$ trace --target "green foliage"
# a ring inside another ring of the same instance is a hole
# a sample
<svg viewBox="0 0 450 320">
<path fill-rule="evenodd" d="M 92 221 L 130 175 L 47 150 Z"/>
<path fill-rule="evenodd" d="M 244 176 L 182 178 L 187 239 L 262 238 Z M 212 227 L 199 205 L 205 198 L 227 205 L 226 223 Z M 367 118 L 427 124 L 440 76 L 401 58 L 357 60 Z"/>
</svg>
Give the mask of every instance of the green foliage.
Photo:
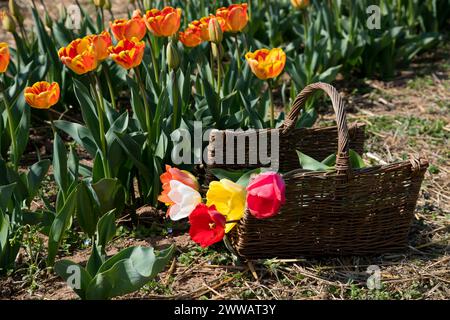
<svg viewBox="0 0 450 320">
<path fill-rule="evenodd" d="M 305 170 L 318 171 L 322 171 L 333 170 L 336 162 L 336 154 L 332 154 L 320 162 L 316 160 L 297 150 L 298 158 L 299 156 L 300 167 Z M 360 169 L 365 167 L 366 165 L 360 155 L 356 151 L 349 149 L 349 162 L 351 169 Z"/>
<path fill-rule="evenodd" d="M 57 274 L 68 282 L 74 271 L 80 277 L 79 288 L 73 288 L 81 299 L 96 300 L 107 299 L 133 292 L 141 288 L 163 270 L 172 257 L 175 248 L 172 246 L 167 249 L 155 253 L 153 248 L 139 247 L 130 247 L 118 253 L 102 263 L 96 272 L 92 274 L 78 264 L 67 260 L 58 261 L 55 265 L 55 270 Z"/>
</svg>

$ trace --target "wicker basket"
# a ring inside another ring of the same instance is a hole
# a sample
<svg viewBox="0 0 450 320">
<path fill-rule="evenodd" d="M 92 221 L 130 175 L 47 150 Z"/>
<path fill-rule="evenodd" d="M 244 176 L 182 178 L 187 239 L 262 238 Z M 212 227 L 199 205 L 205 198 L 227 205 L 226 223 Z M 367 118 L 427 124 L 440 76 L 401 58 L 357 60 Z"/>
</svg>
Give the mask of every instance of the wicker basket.
<svg viewBox="0 0 450 320">
<path fill-rule="evenodd" d="M 256 131 L 257 137 L 255 143 L 251 143 L 250 133 L 246 131 L 231 131 L 227 130 L 223 131 L 216 130 L 211 132 L 209 139 L 208 152 L 208 162 L 206 167 L 205 182 L 206 187 L 210 181 L 217 180 L 210 169 L 219 168 L 230 170 L 258 168 L 266 165 L 261 164 L 259 160 L 257 164 L 251 164 L 250 160 L 252 154 L 257 155 L 260 148 L 260 144 L 259 135 L 266 135 L 268 139 L 267 144 L 268 152 L 270 155 L 271 133 L 276 133 L 279 137 L 279 171 L 286 172 L 299 168 L 299 162 L 296 150 L 299 150 L 313 158 L 321 161 L 331 154 L 336 151 L 338 144 L 337 126 L 317 128 L 295 128 L 295 124 L 299 117 L 299 109 L 292 108 L 282 127 L 275 129 L 262 129 Z M 365 137 L 365 124 L 359 123 L 354 123 L 349 128 L 350 148 L 361 154 L 363 153 Z M 236 145 L 231 149 L 232 155 L 230 155 L 227 146 L 228 141 L 235 142 L 242 138 L 245 139 L 244 161 L 239 164 Z M 231 156 L 233 159 L 231 164 L 225 164 L 216 162 L 216 154 L 221 153 L 221 158 L 224 159 Z"/>
<path fill-rule="evenodd" d="M 349 134 L 343 102 L 335 88 L 327 84 L 317 83 L 306 87 L 297 97 L 291 113 L 282 129 L 284 133 L 290 132 L 305 101 L 317 90 L 324 90 L 331 99 L 336 116 L 338 137 L 336 170 L 331 172 L 309 171 L 298 169 L 284 175 L 286 186 L 286 202 L 277 216 L 264 220 L 257 219 L 247 212 L 231 236 L 233 245 L 239 255 L 247 259 L 270 258 L 290 258 L 302 256 L 337 255 L 363 255 L 381 253 L 402 248 L 406 245 L 409 231 L 422 180 L 428 164 L 424 159 L 416 158 L 398 163 L 353 170 L 349 164 Z M 303 139 L 300 135 L 298 140 Z"/>
</svg>

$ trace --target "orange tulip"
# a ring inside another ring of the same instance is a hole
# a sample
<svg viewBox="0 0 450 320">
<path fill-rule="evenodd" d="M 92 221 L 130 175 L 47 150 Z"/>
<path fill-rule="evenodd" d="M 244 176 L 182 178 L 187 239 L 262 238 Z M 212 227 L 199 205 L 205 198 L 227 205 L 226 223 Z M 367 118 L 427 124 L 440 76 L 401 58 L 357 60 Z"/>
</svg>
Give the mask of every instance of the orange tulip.
<svg viewBox="0 0 450 320">
<path fill-rule="evenodd" d="M 179 8 L 176 9 L 172 7 L 165 7 L 163 10 L 153 9 L 147 11 L 144 20 L 146 24 L 148 29 L 156 36 L 163 37 L 168 37 L 173 35 L 179 30 L 182 10 Z"/>
<path fill-rule="evenodd" d="M 147 32 L 146 25 L 142 16 L 140 10 L 135 10 L 131 19 L 127 20 L 128 19 L 117 19 L 110 23 L 111 30 L 115 37 L 119 41 L 125 39 L 131 40 L 134 36 L 139 41 L 143 39 Z"/>
<path fill-rule="evenodd" d="M 145 44 L 143 41 L 139 41 L 137 38 L 133 38 L 130 40 L 124 39 L 119 42 L 116 46 L 112 46 L 109 48 L 110 56 L 114 61 L 124 68 L 127 69 L 133 68 L 139 66 L 142 61 L 144 53 L 145 48 Z"/>
<path fill-rule="evenodd" d="M 310 5 L 310 1 L 308 0 L 291 0 L 291 4 L 297 9 L 303 9 Z"/>
<path fill-rule="evenodd" d="M 38 109 L 47 109 L 54 105 L 59 101 L 60 95 L 60 88 L 58 83 L 54 82 L 51 84 L 45 81 L 37 82 L 30 87 L 26 87 L 24 91 L 25 101 L 32 107 Z"/>
<path fill-rule="evenodd" d="M 202 43 L 203 41 L 201 34 L 202 35 L 200 27 L 192 25 L 190 25 L 184 32 L 180 32 L 179 35 L 179 39 L 185 46 L 190 47 L 195 47 Z"/>
<path fill-rule="evenodd" d="M 112 44 L 112 40 L 110 35 L 108 31 L 104 31 L 100 34 L 96 35 L 89 35 L 84 38 L 88 40 L 93 44 L 96 54 L 97 59 L 98 61 L 102 61 L 109 57 L 109 53 L 108 49 Z"/>
<path fill-rule="evenodd" d="M 66 66 L 79 75 L 84 74 L 93 70 L 97 69 L 97 55 L 93 43 L 87 38 L 73 40 L 67 47 L 61 48 L 58 53 L 61 60 Z"/>
<path fill-rule="evenodd" d="M 2 73 L 6 72 L 7 69 L 10 61 L 10 54 L 8 44 L 3 42 L 0 42 L 0 73 Z"/>
<path fill-rule="evenodd" d="M 223 18 L 225 22 L 225 26 L 224 31 L 227 32 L 239 32 L 243 30 L 246 26 L 248 22 L 247 3 L 241 4 L 233 4 L 228 7 L 219 8 L 216 12 L 216 16 Z"/>
<path fill-rule="evenodd" d="M 275 48 L 270 50 L 266 49 L 261 49 L 254 52 L 248 52 L 245 57 L 252 71 L 258 78 L 262 80 L 266 80 L 270 78 L 275 78 L 280 75 L 283 70 L 285 66 L 286 60 L 286 55 L 281 48 Z"/>
<path fill-rule="evenodd" d="M 194 189 L 195 190 L 199 190 L 199 184 L 196 178 L 192 174 L 187 171 L 178 169 L 169 165 L 165 165 L 166 172 L 160 175 L 160 180 L 162 184 L 163 191 L 161 193 L 158 197 L 158 201 L 165 203 L 166 205 L 170 205 L 174 204 L 173 200 L 169 198 L 168 194 L 171 190 L 170 181 L 176 180 Z"/>
<path fill-rule="evenodd" d="M 200 30 L 200 35 L 202 40 L 205 41 L 210 41 L 209 28 L 209 22 L 212 18 L 216 18 L 219 23 L 222 30 L 223 31 L 224 31 L 225 25 L 225 21 L 223 18 L 219 17 L 215 17 L 214 15 L 209 15 L 211 16 L 203 17 L 199 20 L 195 20 L 189 24 L 189 28 L 199 28 Z"/>
</svg>

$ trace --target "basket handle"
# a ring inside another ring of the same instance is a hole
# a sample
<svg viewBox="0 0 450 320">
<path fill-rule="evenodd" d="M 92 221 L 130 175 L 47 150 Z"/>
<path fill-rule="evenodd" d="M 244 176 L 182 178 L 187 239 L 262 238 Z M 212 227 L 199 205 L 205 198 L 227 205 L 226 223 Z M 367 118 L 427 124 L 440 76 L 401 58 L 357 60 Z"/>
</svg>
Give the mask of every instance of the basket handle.
<svg viewBox="0 0 450 320">
<path fill-rule="evenodd" d="M 338 147 L 336 159 L 336 171 L 339 173 L 346 173 L 350 170 L 349 157 L 349 135 L 346 118 L 344 102 L 336 89 L 327 83 L 317 82 L 307 86 L 298 94 L 293 103 L 291 110 L 280 129 L 285 133 L 293 129 L 298 119 L 301 110 L 310 96 L 318 90 L 325 91 L 330 98 L 336 116 L 338 135 Z"/>
</svg>

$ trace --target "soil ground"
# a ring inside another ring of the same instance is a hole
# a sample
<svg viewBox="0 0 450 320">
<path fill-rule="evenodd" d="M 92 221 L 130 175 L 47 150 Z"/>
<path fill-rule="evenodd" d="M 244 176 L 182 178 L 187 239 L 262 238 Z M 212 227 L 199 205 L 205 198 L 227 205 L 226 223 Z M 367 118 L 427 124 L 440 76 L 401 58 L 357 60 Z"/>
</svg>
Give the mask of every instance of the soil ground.
<svg viewBox="0 0 450 320">
<path fill-rule="evenodd" d="M 122 297 L 126 299 L 295 299 L 450 299 L 450 178 L 450 150 L 448 141 L 450 133 L 450 45 L 444 45 L 431 54 L 420 55 L 408 68 L 403 70 L 391 81 L 344 79 L 335 83 L 346 99 L 350 122 L 357 121 L 366 123 L 368 136 L 364 158 L 368 163 L 391 162 L 405 159 L 409 153 L 419 153 L 427 157 L 430 163 L 420 194 L 410 235 L 408 248 L 403 251 L 370 257 L 351 257 L 312 259 L 282 260 L 277 259 L 235 263 L 222 244 L 208 249 L 201 249 L 191 241 L 186 233 L 187 225 L 174 224 L 161 219 L 161 215 L 151 210 L 147 215 L 143 209 L 142 225 L 132 232 L 123 226 L 117 238 L 108 248 L 108 253 L 112 254 L 123 248 L 133 245 L 151 245 L 159 249 L 171 243 L 176 243 L 178 252 L 171 265 L 153 281 L 136 293 Z M 43 268 L 45 241 L 38 233 L 31 230 L 28 243 L 35 251 L 31 260 L 29 249 L 23 249 L 18 259 L 21 268 L 7 277 L 0 278 L 0 299 L 77 299 L 76 295 L 55 275 L 47 273 Z M 63 246 L 65 258 L 84 263 L 89 255 L 87 245 L 77 232 L 72 232 Z M 372 290 L 367 287 L 367 268 L 373 265 L 380 267 L 381 288 Z M 332 121 L 333 115 L 326 112 L 319 121 L 319 125 Z"/>
</svg>

